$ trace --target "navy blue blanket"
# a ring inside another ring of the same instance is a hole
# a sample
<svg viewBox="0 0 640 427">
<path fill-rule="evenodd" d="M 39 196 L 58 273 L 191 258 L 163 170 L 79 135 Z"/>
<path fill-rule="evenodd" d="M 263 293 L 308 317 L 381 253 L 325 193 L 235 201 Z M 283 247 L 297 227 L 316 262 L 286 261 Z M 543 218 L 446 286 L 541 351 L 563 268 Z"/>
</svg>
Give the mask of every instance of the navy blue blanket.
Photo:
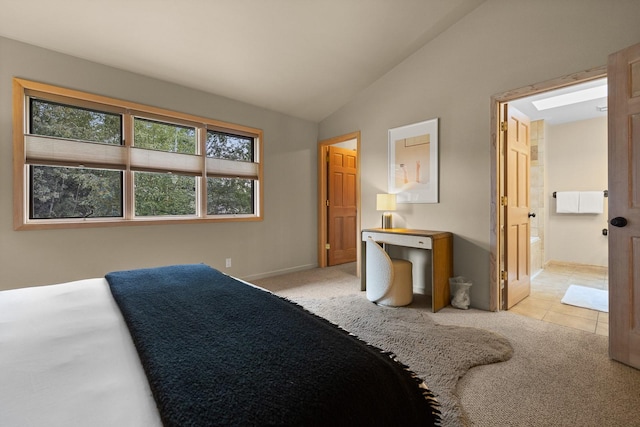
<svg viewBox="0 0 640 427">
<path fill-rule="evenodd" d="M 284 299 L 241 282 L 207 266 L 199 264 L 164 267 L 108 273 L 107 277 L 113 295 L 123 314 L 137 349 L 163 422 L 166 426 L 263 425 L 435 425 L 439 423 L 438 407 L 430 391 L 419 387 L 420 380 L 387 353 L 368 345 L 327 321 Z"/>
</svg>

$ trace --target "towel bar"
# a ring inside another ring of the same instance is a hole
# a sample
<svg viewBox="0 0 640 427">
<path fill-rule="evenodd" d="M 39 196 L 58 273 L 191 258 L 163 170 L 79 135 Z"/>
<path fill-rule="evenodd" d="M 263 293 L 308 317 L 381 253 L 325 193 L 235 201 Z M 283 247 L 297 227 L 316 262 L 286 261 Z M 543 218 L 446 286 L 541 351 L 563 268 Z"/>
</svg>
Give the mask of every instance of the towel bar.
<svg viewBox="0 0 640 427">
<path fill-rule="evenodd" d="M 603 193 L 604 193 L 604 197 L 608 197 L 608 190 L 604 190 Z M 556 198 L 556 193 L 555 190 L 552 194 L 553 198 Z"/>
</svg>

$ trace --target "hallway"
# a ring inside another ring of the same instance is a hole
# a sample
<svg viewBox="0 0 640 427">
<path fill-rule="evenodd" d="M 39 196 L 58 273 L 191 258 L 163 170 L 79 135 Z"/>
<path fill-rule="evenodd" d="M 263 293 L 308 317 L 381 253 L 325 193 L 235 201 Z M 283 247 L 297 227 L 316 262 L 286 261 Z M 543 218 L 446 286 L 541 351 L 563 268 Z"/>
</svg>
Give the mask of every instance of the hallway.
<svg viewBox="0 0 640 427">
<path fill-rule="evenodd" d="M 529 317 L 601 335 L 608 336 L 608 313 L 567 305 L 560 302 L 570 284 L 608 290 L 608 274 L 607 267 L 589 266 L 552 262 L 531 280 L 531 295 L 513 307 L 510 311 Z"/>
</svg>

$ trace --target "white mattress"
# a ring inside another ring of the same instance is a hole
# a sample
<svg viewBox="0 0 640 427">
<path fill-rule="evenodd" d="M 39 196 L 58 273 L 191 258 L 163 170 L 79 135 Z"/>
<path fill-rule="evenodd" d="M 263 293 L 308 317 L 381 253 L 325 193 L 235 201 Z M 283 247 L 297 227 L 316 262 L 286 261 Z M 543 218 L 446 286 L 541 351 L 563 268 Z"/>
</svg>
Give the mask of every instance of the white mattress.
<svg viewBox="0 0 640 427">
<path fill-rule="evenodd" d="M 99 278 L 34 288 L 19 289 L 0 292 L 0 426 L 22 427 L 27 426 L 160 426 L 161 422 L 148 383 L 126 325 L 104 278 Z"/>
</svg>

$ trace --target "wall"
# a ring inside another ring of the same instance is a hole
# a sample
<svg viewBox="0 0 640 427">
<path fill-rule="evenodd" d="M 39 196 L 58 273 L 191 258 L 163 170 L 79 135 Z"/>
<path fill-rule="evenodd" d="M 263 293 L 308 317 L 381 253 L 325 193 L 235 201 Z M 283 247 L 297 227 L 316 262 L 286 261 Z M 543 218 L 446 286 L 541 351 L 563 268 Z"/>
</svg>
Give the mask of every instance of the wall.
<svg viewBox="0 0 640 427">
<path fill-rule="evenodd" d="M 603 214 L 559 214 L 555 212 L 555 200 L 552 196 L 553 191 L 586 191 L 607 189 L 607 118 L 599 118 L 565 124 L 548 126 L 547 141 L 547 190 L 548 220 L 546 240 L 545 262 L 556 261 L 602 266 L 608 266 L 608 238 L 602 235 L 602 229 L 607 227 L 607 198 Z"/>
<path fill-rule="evenodd" d="M 377 226 L 379 217 L 375 209 L 375 194 L 387 191 L 387 129 L 440 117 L 440 204 L 401 205 L 393 217 L 401 216 L 408 228 L 447 230 L 454 232 L 454 274 L 465 276 L 474 283 L 471 293 L 472 305 L 479 308 L 490 308 L 490 244 L 491 158 L 490 100 L 492 95 L 534 84 L 606 64 L 608 54 L 640 41 L 640 2 L 620 0 L 542 0 L 534 1 L 488 0 L 472 12 L 362 92 L 349 103 L 320 123 L 320 139 L 326 139 L 357 130 L 361 130 L 362 228 Z"/>
<path fill-rule="evenodd" d="M 177 263 L 206 263 L 238 277 L 252 278 L 317 266 L 316 243 L 316 180 L 317 124 L 287 116 L 220 97 L 64 55 L 0 37 L 0 289 L 46 284 L 100 276 L 112 270 L 144 267 Z M 27 231 L 14 232 L 12 220 L 12 80 L 14 76 L 244 125 L 264 129 L 264 144 L 265 219 L 261 222 L 115 227 L 88 229 Z M 224 269 L 224 258 L 232 258 L 232 268 Z"/>
</svg>

